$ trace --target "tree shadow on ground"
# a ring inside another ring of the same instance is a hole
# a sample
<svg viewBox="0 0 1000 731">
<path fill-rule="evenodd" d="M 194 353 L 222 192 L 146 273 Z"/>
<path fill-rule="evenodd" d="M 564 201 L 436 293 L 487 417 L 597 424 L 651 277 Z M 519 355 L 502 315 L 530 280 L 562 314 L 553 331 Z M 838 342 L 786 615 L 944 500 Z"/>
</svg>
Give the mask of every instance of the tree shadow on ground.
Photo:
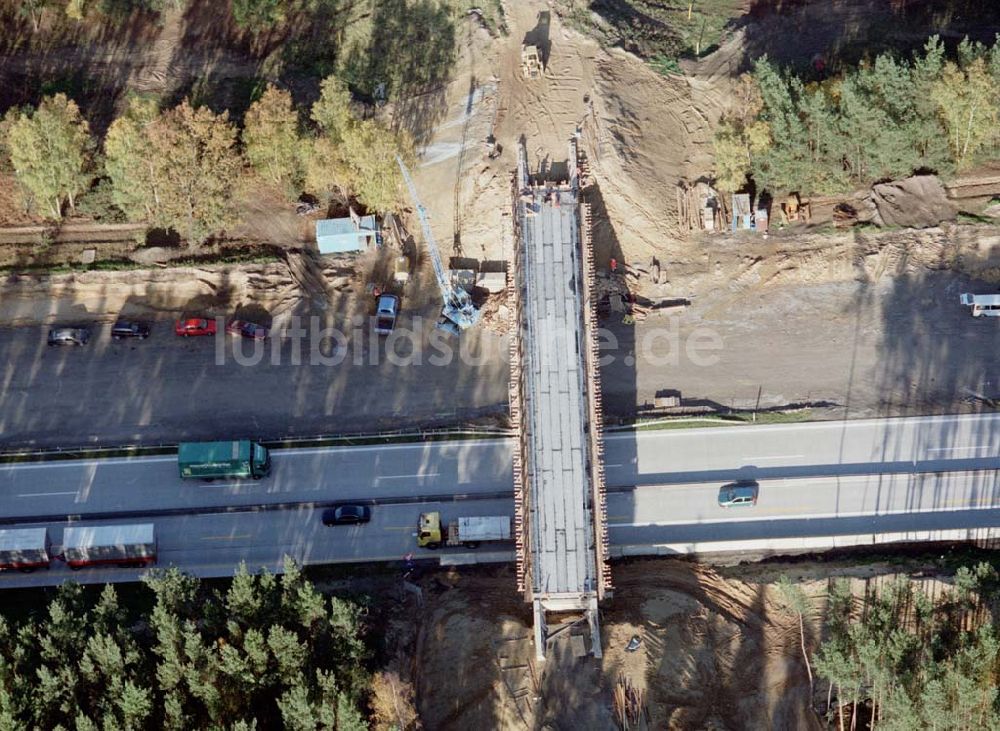
<svg viewBox="0 0 1000 731">
<path fill-rule="evenodd" d="M 354 93 L 363 100 L 375 103 L 390 101 L 396 104 L 395 115 L 396 126 L 411 130 L 418 144 L 425 141 L 446 107 L 445 90 L 456 59 L 456 29 L 450 13 L 445 6 L 426 0 L 411 2 L 404 0 L 377 0 L 371 23 L 372 31 L 366 45 L 356 43 L 347 49 L 342 66 L 342 74 Z"/>
<path fill-rule="evenodd" d="M 1000 28 L 1000 7 L 974 0 L 944 0 L 932 3 L 874 3 L 858 0 L 836 3 L 795 0 L 754 0 L 746 13 L 729 24 L 730 31 L 745 30 L 740 70 L 749 70 L 756 60 L 766 55 L 772 61 L 820 80 L 843 66 L 852 66 L 885 50 L 905 54 L 920 50 L 929 36 L 939 33 L 947 46 L 954 46 L 966 35 L 975 40 L 991 42 Z"/>
</svg>

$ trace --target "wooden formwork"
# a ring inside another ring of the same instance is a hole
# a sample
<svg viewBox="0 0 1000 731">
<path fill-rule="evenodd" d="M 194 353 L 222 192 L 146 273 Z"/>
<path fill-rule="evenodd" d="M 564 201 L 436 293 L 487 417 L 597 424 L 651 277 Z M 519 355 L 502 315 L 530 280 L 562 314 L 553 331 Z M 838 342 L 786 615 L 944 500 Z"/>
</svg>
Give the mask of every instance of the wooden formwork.
<svg viewBox="0 0 1000 731">
<path fill-rule="evenodd" d="M 513 457 L 514 503 L 514 531 L 516 551 L 516 578 L 518 591 L 525 595 L 526 600 L 531 601 L 530 562 L 530 520 L 529 495 L 527 481 L 529 455 L 526 440 L 525 407 L 522 380 L 524 363 L 523 352 L 523 300 L 521 296 L 521 281 L 523 276 L 520 231 L 519 203 L 522 171 L 515 175 L 512 186 L 513 230 L 514 251 L 513 270 L 507 278 L 508 300 L 510 307 L 510 366 L 509 399 L 511 419 L 516 441 Z"/>
<path fill-rule="evenodd" d="M 590 204 L 580 203 L 580 228 L 584 275 L 583 298 L 584 336 L 585 340 L 584 357 L 588 391 L 589 448 L 591 469 L 592 511 L 594 526 L 595 558 L 598 575 L 598 596 L 600 600 L 613 588 L 608 561 L 609 551 L 609 538 L 607 526 L 607 501 L 603 433 L 603 408 L 599 365 L 600 361 L 596 288 L 595 283 L 595 265 L 591 235 L 592 222 Z"/>
</svg>

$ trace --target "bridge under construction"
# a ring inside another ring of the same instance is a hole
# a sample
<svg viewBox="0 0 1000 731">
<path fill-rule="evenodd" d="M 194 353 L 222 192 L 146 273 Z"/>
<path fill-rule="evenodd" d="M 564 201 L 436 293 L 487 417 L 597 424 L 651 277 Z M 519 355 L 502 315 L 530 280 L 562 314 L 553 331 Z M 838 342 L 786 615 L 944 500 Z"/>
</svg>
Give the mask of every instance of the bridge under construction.
<svg viewBox="0 0 1000 731">
<path fill-rule="evenodd" d="M 572 140 L 565 174 L 555 179 L 553 172 L 530 175 L 524 145 L 518 149 L 518 166 L 513 187 L 515 250 L 513 275 L 510 279 L 513 323 L 511 343 L 511 413 L 517 436 L 514 458 L 516 543 L 518 588 L 533 605 L 536 655 L 544 659 L 551 627 L 586 621 L 590 627 L 592 655 L 601 656 L 598 603 L 612 589 L 607 562 L 608 545 L 603 457 L 596 304 L 593 297 L 594 264 L 591 247 L 589 206 L 580 199 L 587 172 Z"/>
</svg>

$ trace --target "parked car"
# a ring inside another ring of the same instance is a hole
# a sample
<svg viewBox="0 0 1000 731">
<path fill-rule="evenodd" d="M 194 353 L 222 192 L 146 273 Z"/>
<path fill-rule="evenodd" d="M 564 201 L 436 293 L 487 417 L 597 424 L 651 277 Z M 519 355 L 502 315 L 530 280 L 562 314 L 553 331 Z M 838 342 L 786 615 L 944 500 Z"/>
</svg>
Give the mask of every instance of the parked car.
<svg viewBox="0 0 1000 731">
<path fill-rule="evenodd" d="M 66 327 L 57 327 L 49 330 L 47 342 L 49 346 L 60 346 L 64 345 L 81 346 L 85 345 L 90 339 L 90 331 L 88 328 Z"/>
<path fill-rule="evenodd" d="M 119 340 L 125 338 L 137 338 L 142 340 L 150 336 L 151 328 L 149 324 L 135 321 L 119 320 L 112 325 L 111 333 L 112 339 Z"/>
<path fill-rule="evenodd" d="M 738 481 L 738 482 L 726 484 L 720 488 L 718 500 L 720 507 L 726 507 L 753 506 L 757 502 L 759 491 L 759 485 L 753 481 Z"/>
<path fill-rule="evenodd" d="M 400 300 L 398 296 L 391 294 L 382 294 L 378 296 L 375 319 L 374 332 L 380 335 L 388 335 L 393 331 L 399 310 Z"/>
<path fill-rule="evenodd" d="M 175 333 L 179 336 L 210 336 L 216 334 L 217 326 L 214 319 L 195 318 L 179 319 L 175 325 Z"/>
<path fill-rule="evenodd" d="M 238 335 L 244 338 L 258 340 L 263 340 L 268 336 L 269 332 L 268 328 L 251 322 L 233 319 L 226 325 L 226 332 L 230 334 Z"/>
<path fill-rule="evenodd" d="M 324 511 L 322 515 L 322 521 L 324 526 L 350 525 L 354 525 L 366 523 L 370 521 L 371 511 L 368 506 L 348 504 L 335 507 Z"/>
</svg>

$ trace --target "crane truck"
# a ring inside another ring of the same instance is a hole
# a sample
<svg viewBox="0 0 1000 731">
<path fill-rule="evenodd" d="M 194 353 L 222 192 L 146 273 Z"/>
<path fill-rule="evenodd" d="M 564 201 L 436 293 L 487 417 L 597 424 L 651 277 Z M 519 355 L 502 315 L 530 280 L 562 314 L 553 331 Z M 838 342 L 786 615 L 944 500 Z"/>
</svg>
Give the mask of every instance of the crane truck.
<svg viewBox="0 0 1000 731">
<path fill-rule="evenodd" d="M 414 183 L 406 166 L 401 157 L 397 155 L 396 160 L 419 218 L 423 235 L 443 302 L 441 315 L 436 325 L 438 329 L 456 335 L 476 324 L 480 314 L 474 303 L 470 294 L 463 288 L 454 286 L 447 275 L 442 262 L 440 253 L 432 232 L 427 212 L 420 200 Z"/>
<path fill-rule="evenodd" d="M 511 537 L 510 516 L 485 516 L 461 517 L 451 521 L 447 526 L 443 526 L 439 512 L 421 513 L 419 517 L 417 542 L 419 547 L 433 549 L 443 546 L 463 546 L 472 550 L 484 542 L 509 541 Z"/>
</svg>

